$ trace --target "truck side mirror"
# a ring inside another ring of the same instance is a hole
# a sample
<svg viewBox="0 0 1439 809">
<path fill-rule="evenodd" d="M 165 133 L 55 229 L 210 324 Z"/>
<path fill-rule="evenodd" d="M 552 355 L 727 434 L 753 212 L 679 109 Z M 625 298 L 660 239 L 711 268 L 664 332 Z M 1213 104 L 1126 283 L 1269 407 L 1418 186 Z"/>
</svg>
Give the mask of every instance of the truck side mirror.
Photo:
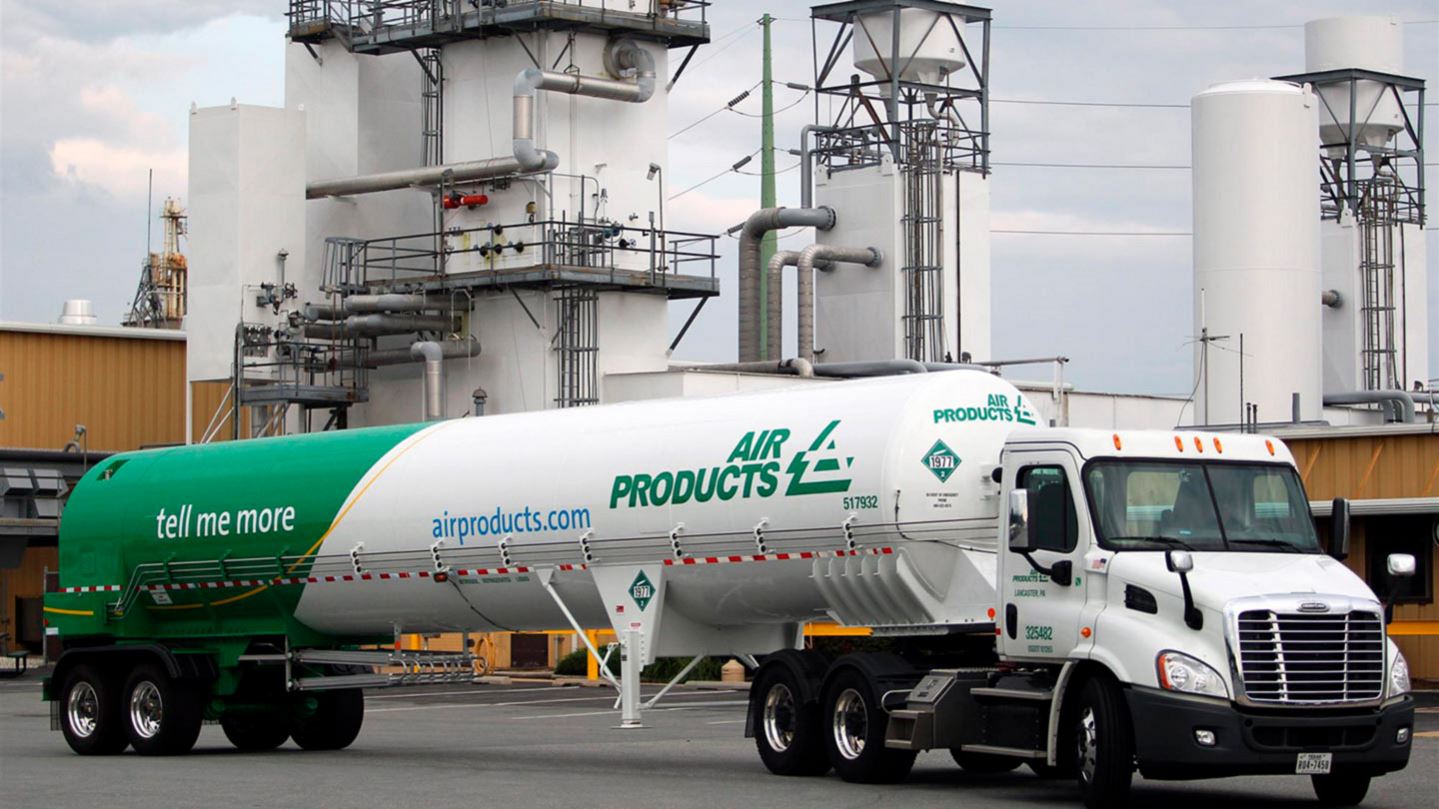
<svg viewBox="0 0 1439 809">
<path fill-rule="evenodd" d="M 1350 504 L 1346 498 L 1339 497 L 1332 500 L 1330 554 L 1337 561 L 1345 561 L 1349 555 L 1350 539 Z"/>
<path fill-rule="evenodd" d="M 1416 558 L 1410 554 L 1389 554 L 1386 560 L 1387 573 L 1391 578 L 1415 576 L 1416 571 Z"/>
<path fill-rule="evenodd" d="M 1035 547 L 1032 524 L 1029 518 L 1029 508 L 1028 491 L 1024 489 L 1015 489 L 1010 492 L 1009 499 L 1008 532 L 1008 547 L 1011 552 L 1023 554 L 1031 552 Z"/>
</svg>

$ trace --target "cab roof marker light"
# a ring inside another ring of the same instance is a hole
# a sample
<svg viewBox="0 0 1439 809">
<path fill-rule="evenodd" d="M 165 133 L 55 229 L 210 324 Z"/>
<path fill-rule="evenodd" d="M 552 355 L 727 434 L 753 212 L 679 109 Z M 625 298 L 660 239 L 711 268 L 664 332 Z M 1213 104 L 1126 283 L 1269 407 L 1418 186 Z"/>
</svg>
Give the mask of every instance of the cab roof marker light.
<svg viewBox="0 0 1439 809">
<path fill-rule="evenodd" d="M 1275 456 L 1276 452 L 1273 441 L 1269 439 L 1265 439 L 1265 446 L 1271 456 Z"/>
<path fill-rule="evenodd" d="M 1204 446 L 1202 440 L 1200 436 L 1194 436 L 1194 444 L 1197 452 L 1201 454 L 1204 452 Z"/>
<path fill-rule="evenodd" d="M 1215 447 L 1216 452 L 1221 453 L 1223 452 L 1223 447 L 1220 438 L 1216 435 L 1213 439 L 1214 449 Z"/>
<path fill-rule="evenodd" d="M 1122 450 L 1122 442 L 1119 433 L 1114 433 L 1112 437 L 1115 450 Z"/>
<path fill-rule="evenodd" d="M 1182 438 L 1178 435 L 1174 435 L 1174 441 L 1176 448 L 1180 453 L 1184 452 L 1184 444 Z"/>
</svg>

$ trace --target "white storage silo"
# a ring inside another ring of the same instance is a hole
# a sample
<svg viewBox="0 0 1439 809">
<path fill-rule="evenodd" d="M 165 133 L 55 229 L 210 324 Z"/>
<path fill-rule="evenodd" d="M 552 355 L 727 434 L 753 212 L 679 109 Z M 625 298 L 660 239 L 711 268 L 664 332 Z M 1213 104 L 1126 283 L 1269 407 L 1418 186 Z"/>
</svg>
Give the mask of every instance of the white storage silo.
<svg viewBox="0 0 1439 809">
<path fill-rule="evenodd" d="M 1196 370 L 1200 375 L 1195 402 L 1198 424 L 1238 424 L 1244 419 L 1244 403 L 1257 404 L 1260 422 L 1289 420 L 1293 395 L 1299 393 L 1303 420 L 1318 419 L 1322 410 L 1321 297 L 1319 254 L 1319 204 L 1315 191 L 1316 99 L 1306 88 L 1282 81 L 1254 80 L 1215 85 L 1192 99 L 1194 308 L 1196 336 L 1206 332 L 1213 341 L 1196 343 Z M 1242 382 L 1239 346 L 1243 334 Z"/>
<path fill-rule="evenodd" d="M 1359 69 L 1397 75 L 1403 72 L 1403 44 L 1402 27 L 1396 19 L 1382 16 L 1348 16 L 1309 21 L 1305 26 L 1306 73 L 1336 70 Z M 1404 126 L 1398 98 L 1381 82 L 1362 80 L 1354 83 L 1353 94 L 1348 82 L 1340 82 L 1320 88 L 1317 92 L 1322 100 L 1320 115 L 1320 136 L 1324 144 L 1343 144 L 1351 127 L 1356 141 L 1366 145 L 1382 145 Z"/>
</svg>

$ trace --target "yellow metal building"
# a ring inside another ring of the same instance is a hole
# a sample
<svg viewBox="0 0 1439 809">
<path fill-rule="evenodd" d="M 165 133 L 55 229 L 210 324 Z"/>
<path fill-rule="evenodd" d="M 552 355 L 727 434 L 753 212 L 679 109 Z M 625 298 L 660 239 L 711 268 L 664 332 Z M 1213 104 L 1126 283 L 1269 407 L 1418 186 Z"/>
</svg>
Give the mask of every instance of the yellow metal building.
<svg viewBox="0 0 1439 809">
<path fill-rule="evenodd" d="M 45 572 L 57 569 L 56 541 L 58 522 L 50 513 L 55 497 L 43 491 L 27 493 L 26 484 L 53 474 L 71 486 L 88 465 L 110 453 L 185 441 L 185 335 L 177 331 L 65 325 L 0 323 L 0 465 L 7 483 L 0 484 L 6 509 L 0 517 L 0 633 L 9 633 L 12 646 L 21 643 L 35 650 L 40 642 L 40 606 Z"/>
</svg>

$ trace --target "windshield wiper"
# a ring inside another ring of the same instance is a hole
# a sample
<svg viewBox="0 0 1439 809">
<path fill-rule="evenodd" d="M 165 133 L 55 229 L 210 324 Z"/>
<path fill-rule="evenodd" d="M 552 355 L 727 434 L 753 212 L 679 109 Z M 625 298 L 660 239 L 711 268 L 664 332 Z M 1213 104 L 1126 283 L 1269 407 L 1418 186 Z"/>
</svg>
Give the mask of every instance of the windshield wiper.
<svg viewBox="0 0 1439 809">
<path fill-rule="evenodd" d="M 1118 537 L 1109 537 L 1109 541 L 1133 541 L 1152 542 L 1180 548 L 1191 552 L 1197 550 L 1184 541 L 1177 538 L 1160 536 L 1120 536 Z"/>
<path fill-rule="evenodd" d="M 1241 544 L 1260 545 L 1268 547 L 1281 548 L 1286 552 L 1297 553 L 1302 553 L 1306 552 L 1286 540 L 1259 538 L 1239 538 L 1229 537 L 1228 542 L 1232 544 Z"/>
</svg>

